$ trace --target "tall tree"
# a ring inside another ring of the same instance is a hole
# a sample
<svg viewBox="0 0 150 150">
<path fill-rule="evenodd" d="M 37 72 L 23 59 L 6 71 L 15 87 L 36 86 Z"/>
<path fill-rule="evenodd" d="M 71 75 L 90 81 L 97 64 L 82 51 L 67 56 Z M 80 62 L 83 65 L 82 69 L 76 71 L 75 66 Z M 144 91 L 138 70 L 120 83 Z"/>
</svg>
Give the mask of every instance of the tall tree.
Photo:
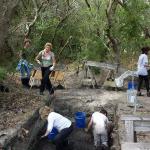
<svg viewBox="0 0 150 150">
<path fill-rule="evenodd" d="M 9 33 L 10 23 L 12 19 L 15 14 L 15 9 L 20 1 L 21 0 L 11 0 L 3 1 L 1 0 L 0 3 L 0 7 L 1 5 L 0 10 L 0 54 L 1 58 L 0 60 L 3 60 L 3 56 L 9 55 L 10 56 L 8 57 L 13 56 L 13 52 L 11 48 L 8 43 L 8 39 Z"/>
<path fill-rule="evenodd" d="M 109 0 L 109 1 L 106 12 L 107 20 L 107 28 L 106 30 L 107 34 L 106 34 L 111 44 L 110 44 L 115 54 L 115 58 L 117 65 L 117 73 L 120 65 L 120 54 L 119 43 L 119 39 L 116 39 L 118 38 L 114 36 L 112 31 L 114 26 L 115 21 L 116 23 L 116 19 L 115 15 L 118 3 L 118 0 Z"/>
</svg>

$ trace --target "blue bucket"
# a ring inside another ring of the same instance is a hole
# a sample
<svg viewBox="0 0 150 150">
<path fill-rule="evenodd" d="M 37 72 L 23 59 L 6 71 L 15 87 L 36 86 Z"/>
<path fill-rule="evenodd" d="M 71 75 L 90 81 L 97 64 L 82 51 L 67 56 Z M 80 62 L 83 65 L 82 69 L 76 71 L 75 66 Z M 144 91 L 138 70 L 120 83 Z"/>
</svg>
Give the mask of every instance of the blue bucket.
<svg viewBox="0 0 150 150">
<path fill-rule="evenodd" d="M 53 128 L 51 132 L 48 134 L 48 138 L 49 140 L 53 140 L 58 133 L 58 130 L 55 128 Z"/>
<path fill-rule="evenodd" d="M 128 81 L 128 89 L 136 89 L 137 88 L 137 84 L 134 82 L 130 81 L 129 83 Z"/>
<path fill-rule="evenodd" d="M 76 112 L 75 115 L 75 123 L 77 128 L 85 128 L 86 124 L 86 116 L 85 112 Z"/>
</svg>

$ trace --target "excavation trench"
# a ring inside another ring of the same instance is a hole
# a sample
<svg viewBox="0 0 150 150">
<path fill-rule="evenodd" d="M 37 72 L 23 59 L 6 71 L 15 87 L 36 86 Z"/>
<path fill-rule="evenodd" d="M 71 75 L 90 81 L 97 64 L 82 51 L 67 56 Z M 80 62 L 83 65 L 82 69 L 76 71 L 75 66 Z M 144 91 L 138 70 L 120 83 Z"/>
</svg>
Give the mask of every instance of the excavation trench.
<svg viewBox="0 0 150 150">
<path fill-rule="evenodd" d="M 75 112 L 80 111 L 85 112 L 86 114 L 86 121 L 87 123 L 91 115 L 95 109 L 99 110 L 103 107 L 104 108 L 108 111 L 108 117 L 110 121 L 114 124 L 114 130 L 113 132 L 111 137 L 109 137 L 109 143 L 110 147 L 116 147 L 116 144 L 118 144 L 118 137 L 117 133 L 114 132 L 117 128 L 117 118 L 116 114 L 117 106 L 113 101 L 107 102 L 104 104 L 103 100 L 103 96 L 99 97 L 95 97 L 99 92 L 99 95 L 104 94 L 99 91 L 94 92 L 93 90 L 87 91 L 80 91 L 80 90 L 73 92 L 75 91 L 66 91 L 64 90 L 63 94 L 62 91 L 58 92 L 56 97 L 53 101 L 54 110 L 59 113 L 67 117 L 73 121 L 73 124 L 75 121 L 74 116 Z M 47 139 L 40 140 L 40 136 L 46 131 L 44 131 L 46 123 L 42 122 L 40 118 L 37 110 L 33 116 L 33 117 L 28 120 L 23 126 L 22 128 L 28 130 L 27 136 L 24 131 L 22 133 L 20 130 L 20 135 L 24 135 L 23 137 L 21 136 L 16 135 L 16 137 L 11 140 L 5 147 L 5 149 L 18 150 L 55 150 L 55 146 L 52 142 Z M 70 149 L 79 150 L 93 150 L 95 149 L 93 145 L 93 138 L 91 133 L 86 133 L 83 129 L 79 129 L 74 126 L 74 130 L 72 134 L 70 135 L 69 139 L 69 143 Z M 92 92 L 92 94 L 90 93 L 88 92 Z M 99 100 L 102 99 L 102 101 Z M 93 96 L 88 96 L 91 95 Z"/>
</svg>

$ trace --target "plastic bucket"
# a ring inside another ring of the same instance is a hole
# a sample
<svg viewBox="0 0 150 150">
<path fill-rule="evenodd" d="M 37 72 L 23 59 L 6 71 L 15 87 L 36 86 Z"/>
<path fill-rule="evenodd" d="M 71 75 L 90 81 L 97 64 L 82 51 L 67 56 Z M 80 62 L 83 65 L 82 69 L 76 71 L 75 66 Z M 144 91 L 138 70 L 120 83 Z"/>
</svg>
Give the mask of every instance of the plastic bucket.
<svg viewBox="0 0 150 150">
<path fill-rule="evenodd" d="M 86 119 L 85 121 L 86 117 L 86 116 L 85 112 L 76 112 L 75 115 L 75 123 L 77 128 L 85 128 L 86 124 Z"/>
<path fill-rule="evenodd" d="M 58 130 L 55 128 L 53 128 L 51 132 L 48 134 L 48 138 L 49 140 L 53 140 L 58 133 Z"/>
<path fill-rule="evenodd" d="M 130 89 L 128 90 L 127 91 L 127 99 L 129 104 L 135 104 L 137 101 L 137 96 L 136 98 L 137 92 L 138 91 L 134 89 Z"/>
<path fill-rule="evenodd" d="M 129 83 L 128 81 L 128 89 L 136 89 L 137 88 L 137 84 L 134 82 L 130 81 Z"/>
</svg>

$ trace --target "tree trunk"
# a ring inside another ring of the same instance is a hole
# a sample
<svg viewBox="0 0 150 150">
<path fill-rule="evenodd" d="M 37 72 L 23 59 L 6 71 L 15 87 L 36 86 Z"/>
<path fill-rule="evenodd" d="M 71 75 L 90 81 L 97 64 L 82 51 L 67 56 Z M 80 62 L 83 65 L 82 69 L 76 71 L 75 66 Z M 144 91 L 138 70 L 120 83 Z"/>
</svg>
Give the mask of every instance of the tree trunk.
<svg viewBox="0 0 150 150">
<path fill-rule="evenodd" d="M 6 0 L 8 1 L 1 0 L 0 3 L 0 7 L 1 5 L 0 10 L 0 57 L 3 58 L 5 58 L 7 55 L 12 56 L 13 54 L 13 52 L 11 48 L 8 43 L 9 29 L 11 21 L 12 17 L 13 19 L 14 11 L 15 9 L 20 0 Z M 0 61 L 1 60 L 3 59 L 0 59 Z"/>
<path fill-rule="evenodd" d="M 116 72 L 118 72 L 120 65 L 120 56 L 119 43 L 118 39 L 114 36 L 112 32 L 113 24 L 115 21 L 115 14 L 117 7 L 118 3 L 118 0 L 109 0 L 109 4 L 108 4 L 106 12 L 107 20 L 107 31 L 106 29 L 107 34 L 106 34 L 111 44 L 111 48 L 112 46 L 113 51 L 115 54 L 115 58 L 117 66 Z"/>
</svg>

